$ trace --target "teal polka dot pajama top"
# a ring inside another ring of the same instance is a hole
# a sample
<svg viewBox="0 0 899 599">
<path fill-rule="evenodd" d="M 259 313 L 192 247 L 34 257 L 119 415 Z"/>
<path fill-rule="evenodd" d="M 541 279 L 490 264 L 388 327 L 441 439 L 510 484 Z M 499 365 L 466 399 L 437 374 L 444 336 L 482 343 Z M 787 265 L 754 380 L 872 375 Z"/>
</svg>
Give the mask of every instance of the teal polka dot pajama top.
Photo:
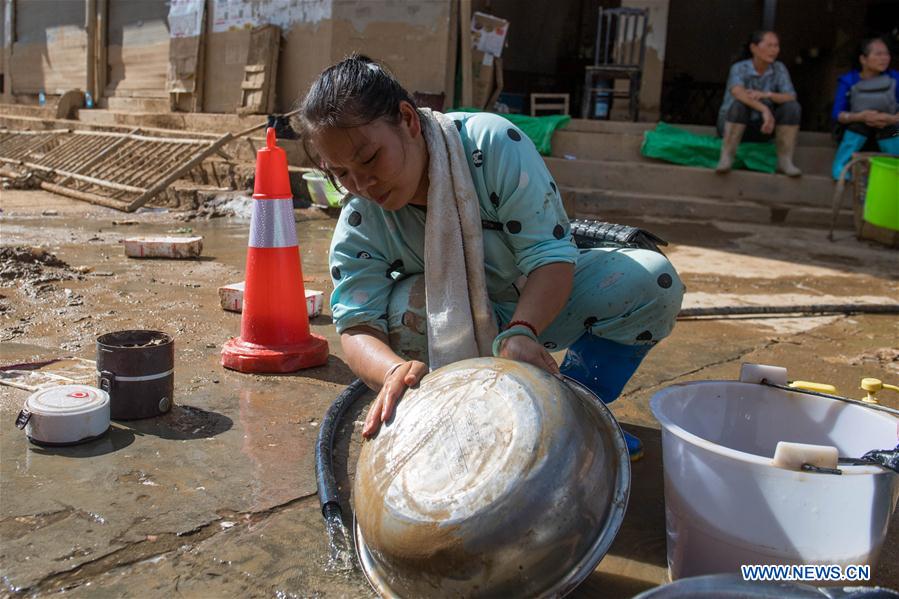
<svg viewBox="0 0 899 599">
<path fill-rule="evenodd" d="M 574 285 L 569 301 L 539 339 L 550 352 L 567 348 L 586 332 L 625 345 L 653 345 L 670 333 L 681 304 L 684 289 L 671 263 L 661 254 L 647 250 L 615 247 L 578 250 L 574 242 L 557 186 L 531 140 L 506 119 L 490 113 L 451 113 L 460 134 L 479 201 L 482 221 L 487 288 L 500 329 L 511 320 L 527 276 L 536 269 L 558 261 L 575 265 Z M 334 288 L 331 298 L 332 317 L 339 333 L 364 324 L 388 335 L 393 350 L 410 358 L 427 362 L 426 318 L 424 287 L 424 248 L 426 207 L 408 205 L 397 211 L 385 211 L 375 203 L 357 197 L 350 200 L 339 217 L 330 248 L 330 265 Z"/>
</svg>

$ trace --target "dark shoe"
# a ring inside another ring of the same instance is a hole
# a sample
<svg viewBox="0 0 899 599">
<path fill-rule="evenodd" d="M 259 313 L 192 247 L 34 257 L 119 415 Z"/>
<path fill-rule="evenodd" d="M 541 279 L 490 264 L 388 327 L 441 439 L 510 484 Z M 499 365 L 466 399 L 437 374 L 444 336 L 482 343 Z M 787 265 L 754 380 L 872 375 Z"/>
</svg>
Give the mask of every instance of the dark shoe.
<svg viewBox="0 0 899 599">
<path fill-rule="evenodd" d="M 643 445 L 639 438 L 625 431 L 621 431 L 623 432 L 629 456 L 632 463 L 642 459 L 643 455 Z"/>
</svg>

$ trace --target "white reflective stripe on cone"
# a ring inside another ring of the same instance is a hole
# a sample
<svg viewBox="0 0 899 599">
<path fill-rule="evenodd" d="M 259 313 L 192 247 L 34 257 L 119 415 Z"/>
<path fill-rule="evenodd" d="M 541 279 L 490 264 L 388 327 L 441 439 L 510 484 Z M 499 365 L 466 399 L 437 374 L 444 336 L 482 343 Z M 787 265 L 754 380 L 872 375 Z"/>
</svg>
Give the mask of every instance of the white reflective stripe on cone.
<svg viewBox="0 0 899 599">
<path fill-rule="evenodd" d="M 293 199 L 274 199 L 272 200 L 253 200 L 251 226 L 248 246 L 255 248 L 268 248 L 291 247 L 298 245 L 293 210 Z"/>
</svg>

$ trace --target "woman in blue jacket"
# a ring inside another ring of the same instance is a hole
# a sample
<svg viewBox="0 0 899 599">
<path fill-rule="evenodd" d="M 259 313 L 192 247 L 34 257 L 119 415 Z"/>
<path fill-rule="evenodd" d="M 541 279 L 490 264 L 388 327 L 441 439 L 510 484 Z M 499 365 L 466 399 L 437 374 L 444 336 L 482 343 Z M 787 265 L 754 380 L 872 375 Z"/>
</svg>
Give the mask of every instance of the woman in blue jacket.
<svg viewBox="0 0 899 599">
<path fill-rule="evenodd" d="M 868 140 L 876 140 L 880 150 L 888 154 L 899 155 L 899 72 L 889 68 L 891 58 L 889 48 L 882 38 L 870 38 L 862 43 L 859 58 L 860 68 L 845 74 L 839 78 L 831 119 L 843 128 L 842 137 L 832 167 L 832 176 L 836 180 L 854 152 L 860 151 Z"/>
</svg>

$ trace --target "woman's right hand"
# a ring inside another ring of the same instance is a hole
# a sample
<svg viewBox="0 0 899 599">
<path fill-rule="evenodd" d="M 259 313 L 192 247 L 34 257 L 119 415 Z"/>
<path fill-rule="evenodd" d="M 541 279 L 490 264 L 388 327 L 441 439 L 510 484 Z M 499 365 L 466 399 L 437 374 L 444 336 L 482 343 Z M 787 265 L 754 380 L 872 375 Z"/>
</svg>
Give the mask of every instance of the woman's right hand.
<svg viewBox="0 0 899 599">
<path fill-rule="evenodd" d="M 774 132 L 776 122 L 774 117 L 770 109 L 766 105 L 765 108 L 761 113 L 763 121 L 761 127 L 761 132 L 766 135 L 769 135 Z"/>
<path fill-rule="evenodd" d="M 545 348 L 539 343 L 524 335 L 516 335 L 502 340 L 499 357 L 511 359 L 532 364 L 552 374 L 559 374 L 559 366 Z"/>
<path fill-rule="evenodd" d="M 415 386 L 428 372 L 427 364 L 413 360 L 402 363 L 388 374 L 384 381 L 378 394 L 367 415 L 362 433 L 365 438 L 371 438 L 377 433 L 382 422 L 386 422 L 392 417 L 396 404 L 405 392 L 407 388 Z"/>
</svg>

